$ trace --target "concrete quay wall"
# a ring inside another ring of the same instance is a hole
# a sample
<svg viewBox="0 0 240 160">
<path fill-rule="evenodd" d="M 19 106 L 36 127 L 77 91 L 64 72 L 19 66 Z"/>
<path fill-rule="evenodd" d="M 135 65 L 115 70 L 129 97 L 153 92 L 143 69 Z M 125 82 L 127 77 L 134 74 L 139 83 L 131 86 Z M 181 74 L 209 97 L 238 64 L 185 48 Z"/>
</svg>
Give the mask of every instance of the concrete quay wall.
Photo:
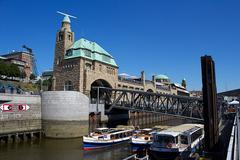
<svg viewBox="0 0 240 160">
<path fill-rule="evenodd" d="M 4 112 L 0 111 L 0 134 L 14 133 L 27 131 L 36 130 L 41 130 L 41 97 L 38 95 L 27 95 L 11 94 L 7 94 L 1 93 L 0 96 L 0 100 L 1 102 L 8 101 L 3 104 L 10 104 L 13 106 L 13 110 L 10 112 Z M 18 105 L 21 104 L 27 104 L 30 108 L 29 110 L 23 111 L 18 110 Z"/>
<path fill-rule="evenodd" d="M 48 91 L 42 93 L 42 123 L 43 131 L 46 137 L 57 138 L 67 138 L 80 137 L 84 135 L 88 134 L 89 122 L 89 98 L 85 95 L 80 92 L 74 91 Z"/>
</svg>

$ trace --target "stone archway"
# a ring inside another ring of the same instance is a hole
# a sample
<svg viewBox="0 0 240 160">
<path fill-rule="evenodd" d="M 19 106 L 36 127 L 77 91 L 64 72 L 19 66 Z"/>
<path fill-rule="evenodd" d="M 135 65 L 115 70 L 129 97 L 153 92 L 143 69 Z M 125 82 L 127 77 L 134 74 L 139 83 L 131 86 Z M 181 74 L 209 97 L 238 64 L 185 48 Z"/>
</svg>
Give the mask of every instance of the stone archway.
<svg viewBox="0 0 240 160">
<path fill-rule="evenodd" d="M 93 83 L 92 81 L 90 93 L 91 100 L 95 101 L 96 100 L 98 95 L 98 91 L 96 87 L 103 87 L 112 88 L 112 85 L 111 87 L 110 83 L 103 79 L 99 79 L 95 80 Z M 103 97 L 103 94 L 100 89 L 99 94 L 99 98 L 102 97 Z"/>
<path fill-rule="evenodd" d="M 147 92 L 149 92 L 153 93 L 154 91 L 152 89 L 148 89 Z"/>
<path fill-rule="evenodd" d="M 105 103 L 106 97 L 104 93 L 100 90 L 99 91 L 99 100 L 98 97 L 98 89 L 95 87 L 105 87 L 112 88 L 112 85 L 111 87 L 110 83 L 103 79 L 97 79 L 91 83 L 90 98 L 91 103 L 90 106 L 89 123 L 89 127 L 91 131 L 98 127 L 102 125 L 102 120 L 104 119 L 105 113 Z"/>
</svg>

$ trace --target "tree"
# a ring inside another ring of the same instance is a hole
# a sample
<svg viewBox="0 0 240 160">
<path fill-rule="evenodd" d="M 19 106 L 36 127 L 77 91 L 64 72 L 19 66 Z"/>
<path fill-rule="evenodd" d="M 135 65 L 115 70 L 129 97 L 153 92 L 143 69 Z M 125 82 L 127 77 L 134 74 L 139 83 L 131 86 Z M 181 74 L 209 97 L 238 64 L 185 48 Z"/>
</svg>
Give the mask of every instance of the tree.
<svg viewBox="0 0 240 160">
<path fill-rule="evenodd" d="M 10 64 L 9 67 L 9 77 L 20 77 L 20 71 L 17 65 L 13 64 Z"/>
<path fill-rule="evenodd" d="M 7 68 L 6 64 L 1 60 L 0 61 L 0 79 L 2 76 L 6 76 Z"/>
<path fill-rule="evenodd" d="M 52 76 L 48 79 L 43 81 L 42 85 L 47 88 L 48 91 L 51 91 L 52 87 Z"/>
<path fill-rule="evenodd" d="M 30 80 L 35 80 L 36 78 L 37 77 L 33 74 L 30 75 Z"/>
<path fill-rule="evenodd" d="M 25 79 L 26 78 L 26 74 L 24 70 L 20 71 L 20 77 L 21 79 Z"/>
</svg>

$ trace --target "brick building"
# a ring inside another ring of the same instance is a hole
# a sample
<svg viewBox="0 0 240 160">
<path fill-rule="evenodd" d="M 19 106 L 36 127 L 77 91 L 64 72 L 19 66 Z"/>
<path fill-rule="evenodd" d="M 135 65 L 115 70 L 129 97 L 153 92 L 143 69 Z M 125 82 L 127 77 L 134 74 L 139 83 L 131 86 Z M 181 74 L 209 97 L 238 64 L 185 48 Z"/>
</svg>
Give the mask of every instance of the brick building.
<svg viewBox="0 0 240 160">
<path fill-rule="evenodd" d="M 94 86 L 102 86 L 114 88 L 118 88 L 138 90 L 146 91 L 165 94 L 184 95 L 190 95 L 186 88 L 176 83 L 172 83 L 169 78 L 165 75 L 157 75 L 152 76 L 152 80 L 146 80 L 144 71 L 142 71 L 140 77 L 131 77 L 123 76 L 118 74 L 118 66 L 113 56 L 99 45 L 95 42 L 82 38 L 75 41 L 74 36 L 74 32 L 72 32 L 70 24 L 70 20 L 68 16 L 65 16 L 62 22 L 61 29 L 57 32 L 56 39 L 53 76 L 53 90 L 72 90 L 79 91 L 87 95 L 93 94 L 90 89 Z"/>
<path fill-rule="evenodd" d="M 33 72 L 34 74 L 34 58 L 33 54 L 26 51 L 13 51 L 13 52 L 6 54 L 2 55 L 2 59 L 7 63 L 10 63 L 15 64 L 19 67 L 20 71 L 25 72 L 26 74 L 26 78 L 25 78 L 27 81 L 30 80 L 30 76 Z"/>
</svg>

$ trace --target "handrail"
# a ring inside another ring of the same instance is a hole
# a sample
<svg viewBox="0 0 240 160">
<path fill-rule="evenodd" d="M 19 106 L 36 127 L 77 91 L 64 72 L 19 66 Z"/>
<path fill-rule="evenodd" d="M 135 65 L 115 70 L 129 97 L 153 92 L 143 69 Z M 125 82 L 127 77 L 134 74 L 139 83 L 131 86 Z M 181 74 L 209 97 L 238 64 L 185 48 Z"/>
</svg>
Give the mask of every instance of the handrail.
<svg viewBox="0 0 240 160">
<path fill-rule="evenodd" d="M 133 158 L 136 160 L 149 160 L 149 156 L 147 155 L 141 158 L 139 158 L 138 159 L 137 154 L 133 154 L 135 155 L 132 155 L 128 157 L 123 159 L 124 160 L 129 160 Z"/>
<path fill-rule="evenodd" d="M 231 135 L 228 147 L 227 156 L 226 160 L 232 160 L 233 159 L 233 155 L 236 141 L 233 139 L 235 139 L 235 135 L 236 123 L 236 115 L 235 118 L 231 133 Z"/>
</svg>

